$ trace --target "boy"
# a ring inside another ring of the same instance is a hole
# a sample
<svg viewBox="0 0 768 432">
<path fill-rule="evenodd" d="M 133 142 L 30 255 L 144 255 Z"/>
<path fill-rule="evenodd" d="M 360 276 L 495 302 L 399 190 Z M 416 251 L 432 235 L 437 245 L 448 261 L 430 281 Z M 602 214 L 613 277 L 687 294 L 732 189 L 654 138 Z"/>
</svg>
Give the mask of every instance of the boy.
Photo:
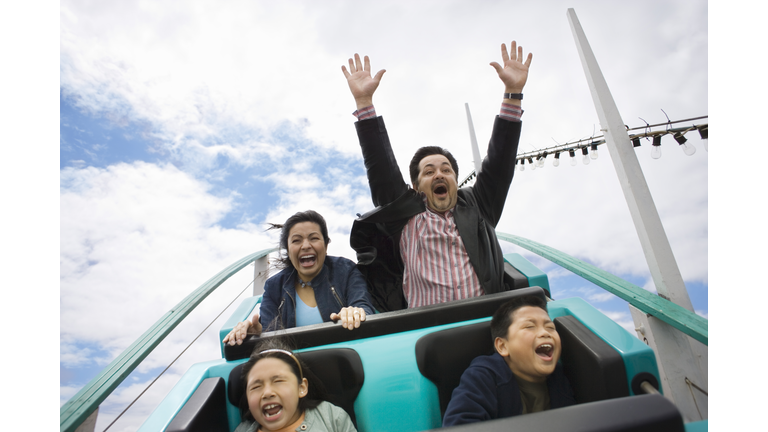
<svg viewBox="0 0 768 432">
<path fill-rule="evenodd" d="M 558 408 L 575 404 L 572 390 L 558 360 L 561 352 L 560 338 L 547 312 L 545 300 L 535 296 L 524 296 L 505 303 L 495 312 L 491 322 L 491 330 L 496 353 L 475 358 L 463 374 L 459 386 L 454 390 L 443 420 L 443 426 L 471 423 Z"/>
</svg>

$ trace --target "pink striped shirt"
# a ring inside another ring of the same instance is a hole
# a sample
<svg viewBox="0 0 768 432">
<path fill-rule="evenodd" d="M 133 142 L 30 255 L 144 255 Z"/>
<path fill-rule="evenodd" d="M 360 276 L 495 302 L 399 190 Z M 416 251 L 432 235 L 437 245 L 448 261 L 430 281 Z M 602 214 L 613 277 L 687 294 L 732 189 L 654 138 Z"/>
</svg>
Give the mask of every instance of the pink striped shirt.
<svg viewBox="0 0 768 432">
<path fill-rule="evenodd" d="M 452 209 L 440 214 L 429 209 L 411 218 L 403 229 L 400 241 L 400 251 L 404 262 L 403 289 L 409 308 L 480 296 L 484 291 L 470 262 L 456 225 Z"/>
</svg>

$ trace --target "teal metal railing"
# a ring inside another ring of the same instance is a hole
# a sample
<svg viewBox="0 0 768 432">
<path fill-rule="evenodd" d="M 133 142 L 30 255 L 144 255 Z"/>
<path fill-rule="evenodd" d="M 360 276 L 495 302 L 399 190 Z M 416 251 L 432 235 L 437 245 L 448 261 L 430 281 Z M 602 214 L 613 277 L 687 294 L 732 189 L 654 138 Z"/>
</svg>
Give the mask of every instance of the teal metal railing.
<svg viewBox="0 0 768 432">
<path fill-rule="evenodd" d="M 643 312 L 652 315 L 702 343 L 708 346 L 708 320 L 670 301 L 643 289 L 620 278 L 550 247 L 525 238 L 513 235 L 497 232 L 498 238 L 515 244 L 553 262 L 595 284 L 621 298 Z"/>
<path fill-rule="evenodd" d="M 252 262 L 263 257 L 276 250 L 276 248 L 270 248 L 249 255 L 239 260 L 226 268 L 207 281 L 164 315 L 148 330 L 81 390 L 60 408 L 60 431 L 65 432 L 73 432 L 111 393 L 185 317 L 211 293 L 230 277 Z"/>
</svg>

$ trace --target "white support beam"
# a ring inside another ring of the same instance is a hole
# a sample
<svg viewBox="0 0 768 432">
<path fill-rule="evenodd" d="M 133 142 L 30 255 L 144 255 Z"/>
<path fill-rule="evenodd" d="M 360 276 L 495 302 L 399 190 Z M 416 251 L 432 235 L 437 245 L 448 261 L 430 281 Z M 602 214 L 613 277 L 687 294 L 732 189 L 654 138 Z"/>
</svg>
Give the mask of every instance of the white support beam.
<svg viewBox="0 0 768 432">
<path fill-rule="evenodd" d="M 75 432 L 94 432 L 99 409 L 98 406 L 75 430 Z"/>
<path fill-rule="evenodd" d="M 625 126 L 594 55 L 573 9 L 568 9 L 568 16 L 593 99 L 601 125 L 601 131 L 605 133 L 607 147 L 615 168 L 646 258 L 658 294 L 693 312 L 693 308 L 656 208 Z"/>
<path fill-rule="evenodd" d="M 264 286 L 265 282 L 268 277 L 269 261 L 269 255 L 266 255 L 254 261 L 254 275 L 253 292 L 253 296 L 258 296 L 263 294 L 264 290 Z"/>
<path fill-rule="evenodd" d="M 626 129 L 609 89 L 574 10 L 568 9 L 567 14 L 605 139 L 613 163 L 658 294 L 693 312 L 693 307 L 677 265 L 659 216 Z M 706 349 L 702 351 L 698 345 L 695 349 L 691 346 L 695 341 L 663 322 L 630 307 L 636 327 L 642 331 L 645 340 L 654 350 L 658 359 L 664 394 L 676 404 L 688 422 L 707 418 L 706 377 L 706 358 L 701 362 L 701 355 L 706 356 Z M 692 391 L 697 385 L 704 392 Z"/>
<path fill-rule="evenodd" d="M 475 171 L 476 175 L 480 173 L 482 164 L 482 157 L 481 157 L 477 141 L 468 103 L 465 103 L 465 107 L 467 116 L 471 144 L 474 162 Z"/>
</svg>

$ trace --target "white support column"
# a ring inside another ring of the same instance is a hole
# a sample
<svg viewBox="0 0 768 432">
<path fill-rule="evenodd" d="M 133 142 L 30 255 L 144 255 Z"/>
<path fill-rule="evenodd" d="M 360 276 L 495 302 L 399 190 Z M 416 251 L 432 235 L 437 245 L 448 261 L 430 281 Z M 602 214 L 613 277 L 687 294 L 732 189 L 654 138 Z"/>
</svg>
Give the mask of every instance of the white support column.
<svg viewBox="0 0 768 432">
<path fill-rule="evenodd" d="M 480 173 L 482 164 L 482 157 L 481 157 L 477 141 L 473 124 L 468 103 L 465 103 L 465 108 L 466 110 L 469 129 L 470 138 L 474 161 L 475 173 L 478 174 Z"/>
<path fill-rule="evenodd" d="M 263 294 L 264 290 L 264 286 L 265 282 L 268 277 L 269 261 L 269 255 L 267 255 L 254 261 L 254 275 L 253 292 L 253 296 L 258 296 Z"/>
<path fill-rule="evenodd" d="M 99 408 L 97 407 L 85 420 L 85 421 L 78 426 L 75 430 L 75 432 L 94 432 Z"/>
<path fill-rule="evenodd" d="M 574 10 L 569 8 L 567 14 L 596 109 L 611 157 L 653 279 L 659 295 L 693 312 L 693 307 L 678 268 L 662 224 L 627 132 L 609 89 Z M 636 327 L 642 328 L 646 339 L 655 341 L 650 346 L 654 348 L 658 359 L 664 392 L 678 407 L 689 422 L 707 418 L 706 397 L 702 402 L 700 396 L 692 393 L 688 382 L 705 383 L 706 369 L 702 371 L 700 362 L 691 345 L 694 341 L 670 326 L 631 307 L 630 308 Z"/>
</svg>

